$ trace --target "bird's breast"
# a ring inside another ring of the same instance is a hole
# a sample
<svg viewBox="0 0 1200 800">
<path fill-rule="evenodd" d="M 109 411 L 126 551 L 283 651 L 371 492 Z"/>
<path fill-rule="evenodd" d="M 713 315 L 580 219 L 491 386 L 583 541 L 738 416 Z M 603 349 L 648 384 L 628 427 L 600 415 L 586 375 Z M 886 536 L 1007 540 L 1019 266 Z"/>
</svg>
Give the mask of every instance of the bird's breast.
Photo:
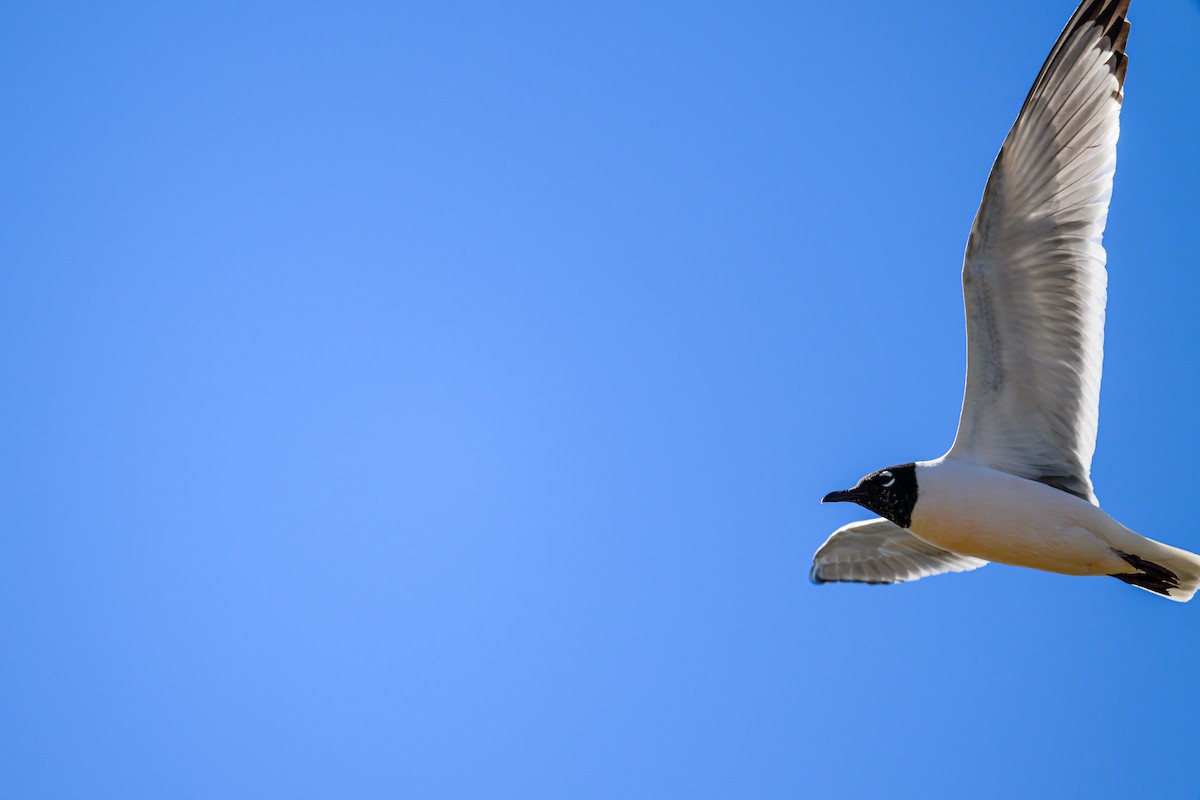
<svg viewBox="0 0 1200 800">
<path fill-rule="evenodd" d="M 1068 574 L 1109 574 L 1127 569 L 1123 561 L 1104 541 L 1108 527 L 1117 524 L 1097 507 L 1069 493 L 1032 481 L 977 465 L 947 460 L 918 465 L 918 496 L 909 530 L 934 546 L 995 562 Z"/>
</svg>

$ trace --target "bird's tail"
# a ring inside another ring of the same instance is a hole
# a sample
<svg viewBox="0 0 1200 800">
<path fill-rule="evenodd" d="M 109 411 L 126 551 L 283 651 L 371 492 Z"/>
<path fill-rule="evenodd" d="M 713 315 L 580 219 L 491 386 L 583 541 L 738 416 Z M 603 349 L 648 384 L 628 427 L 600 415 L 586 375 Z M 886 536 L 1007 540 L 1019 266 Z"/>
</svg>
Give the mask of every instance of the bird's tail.
<svg viewBox="0 0 1200 800">
<path fill-rule="evenodd" d="M 1200 588 L 1200 556 L 1195 554 L 1154 540 L 1144 539 L 1133 553 L 1115 550 L 1133 569 L 1129 572 L 1111 575 L 1124 582 L 1179 602 L 1188 602 Z"/>
</svg>

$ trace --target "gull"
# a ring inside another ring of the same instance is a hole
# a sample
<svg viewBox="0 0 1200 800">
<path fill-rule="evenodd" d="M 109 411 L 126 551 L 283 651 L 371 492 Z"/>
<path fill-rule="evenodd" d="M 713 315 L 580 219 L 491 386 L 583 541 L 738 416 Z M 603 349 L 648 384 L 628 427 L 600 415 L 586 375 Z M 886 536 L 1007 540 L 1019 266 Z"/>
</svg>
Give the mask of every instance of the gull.
<svg viewBox="0 0 1200 800">
<path fill-rule="evenodd" d="M 816 552 L 810 578 L 815 582 L 897 583 L 949 572 L 965 572 L 995 562 L 1069 575 L 1108 576 L 1179 602 L 1189 601 L 1200 586 L 1200 556 L 1137 534 L 1101 510 L 1089 475 L 1097 431 L 1106 297 L 1106 253 L 1101 244 L 1112 188 L 1125 74 L 1129 0 L 1084 0 L 1072 15 L 1049 54 L 995 160 L 967 244 L 962 275 L 967 327 L 967 377 L 959 425 L 951 450 L 938 459 L 896 465 L 867 474 L 852 489 L 828 493 L 821 502 L 854 502 L 880 516 L 840 527 Z"/>
</svg>

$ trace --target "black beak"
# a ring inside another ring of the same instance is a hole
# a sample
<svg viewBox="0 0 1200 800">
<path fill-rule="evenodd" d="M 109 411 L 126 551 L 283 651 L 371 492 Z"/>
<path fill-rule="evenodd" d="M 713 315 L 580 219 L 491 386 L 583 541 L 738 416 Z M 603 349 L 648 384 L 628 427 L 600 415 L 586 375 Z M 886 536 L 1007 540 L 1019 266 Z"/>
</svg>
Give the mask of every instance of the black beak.
<svg viewBox="0 0 1200 800">
<path fill-rule="evenodd" d="M 835 491 L 828 494 L 820 501 L 823 503 L 846 502 L 856 502 L 866 498 L 867 493 L 860 489 L 856 488 L 854 489 L 839 491 Z"/>
</svg>

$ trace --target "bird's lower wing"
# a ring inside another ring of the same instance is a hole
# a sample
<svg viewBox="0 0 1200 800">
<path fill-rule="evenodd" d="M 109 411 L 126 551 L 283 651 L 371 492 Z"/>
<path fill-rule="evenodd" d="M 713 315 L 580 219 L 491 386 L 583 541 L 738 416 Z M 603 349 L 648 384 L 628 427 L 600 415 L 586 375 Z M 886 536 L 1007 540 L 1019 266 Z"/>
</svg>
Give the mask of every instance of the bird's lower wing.
<svg viewBox="0 0 1200 800">
<path fill-rule="evenodd" d="M 886 584 L 910 581 L 938 574 L 973 570 L 985 565 L 987 561 L 941 549 L 925 542 L 902 528 L 882 518 L 851 523 L 835 531 L 816 553 L 810 577 L 814 583 L 851 582 Z"/>
</svg>

